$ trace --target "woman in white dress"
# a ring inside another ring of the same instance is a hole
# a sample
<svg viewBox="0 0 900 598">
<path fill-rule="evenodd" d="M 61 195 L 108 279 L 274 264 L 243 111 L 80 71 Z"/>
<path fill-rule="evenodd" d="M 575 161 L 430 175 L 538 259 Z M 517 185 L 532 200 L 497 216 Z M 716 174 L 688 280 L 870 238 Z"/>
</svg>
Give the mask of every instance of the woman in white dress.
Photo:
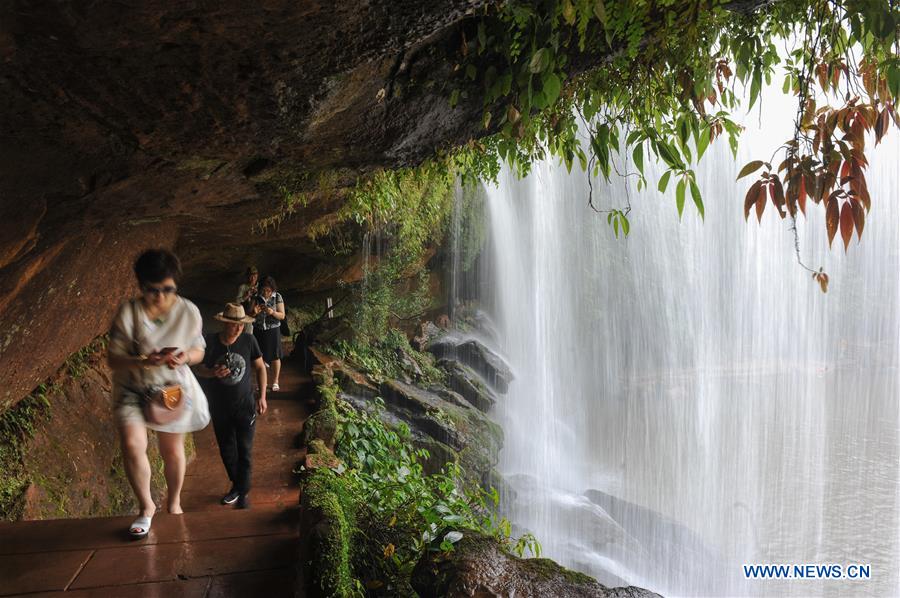
<svg viewBox="0 0 900 598">
<path fill-rule="evenodd" d="M 136 540 L 147 536 L 156 508 L 150 490 L 151 469 L 147 453 L 147 427 L 156 431 L 160 453 L 165 465 L 168 511 L 173 514 L 182 514 L 180 495 L 185 472 L 184 433 L 202 429 L 210 421 L 207 400 L 189 366 L 202 362 L 205 346 L 202 334 L 202 320 L 197 306 L 177 294 L 177 282 L 182 272 L 178 258 L 168 250 L 147 250 L 136 260 L 134 268 L 141 294 L 138 298 L 124 302 L 119 308 L 111 328 L 108 352 L 110 366 L 113 371 L 113 402 L 121 443 L 126 473 L 139 504 L 140 514 L 128 531 Z M 141 399 L 149 387 L 180 383 L 183 392 L 184 414 L 178 419 L 163 426 L 146 423 Z"/>
</svg>

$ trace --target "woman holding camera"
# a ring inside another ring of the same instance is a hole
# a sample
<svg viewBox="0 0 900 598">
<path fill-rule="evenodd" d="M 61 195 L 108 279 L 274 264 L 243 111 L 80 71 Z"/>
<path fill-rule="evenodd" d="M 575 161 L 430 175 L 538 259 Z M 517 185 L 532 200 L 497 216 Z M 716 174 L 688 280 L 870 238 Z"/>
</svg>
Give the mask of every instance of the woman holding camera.
<svg viewBox="0 0 900 598">
<path fill-rule="evenodd" d="M 239 286 L 235 303 L 239 304 L 243 306 L 247 314 L 255 315 L 255 303 L 254 299 L 258 294 L 258 283 L 259 275 L 257 267 L 252 265 L 245 270 L 245 282 Z M 252 321 L 244 327 L 244 332 L 252 335 L 253 331 L 253 325 Z"/>
<path fill-rule="evenodd" d="M 199 430 L 206 426 L 210 418 L 207 400 L 189 367 L 202 361 L 206 345 L 202 335 L 202 320 L 197 306 L 177 294 L 177 282 L 181 275 L 180 261 L 172 252 L 162 249 L 144 251 L 133 265 L 141 296 L 121 304 L 111 327 L 108 351 L 109 364 L 113 372 L 113 399 L 116 421 L 119 431 L 126 474 L 139 504 L 140 514 L 128 530 L 133 539 L 147 537 L 156 508 L 150 491 L 151 469 L 147 454 L 148 428 L 156 431 L 160 453 L 165 465 L 168 511 L 173 514 L 181 514 L 180 494 L 185 472 L 184 433 Z M 147 403 L 165 390 L 177 391 L 178 418 L 162 425 L 148 421 Z"/>
<path fill-rule="evenodd" d="M 261 350 L 264 362 L 271 365 L 273 382 L 271 388 L 273 392 L 279 392 L 279 377 L 283 353 L 280 326 L 286 315 L 283 297 L 278 293 L 275 281 L 271 276 L 266 276 L 260 284 L 261 292 L 259 299 L 258 313 L 253 333 L 256 338 Z"/>
</svg>

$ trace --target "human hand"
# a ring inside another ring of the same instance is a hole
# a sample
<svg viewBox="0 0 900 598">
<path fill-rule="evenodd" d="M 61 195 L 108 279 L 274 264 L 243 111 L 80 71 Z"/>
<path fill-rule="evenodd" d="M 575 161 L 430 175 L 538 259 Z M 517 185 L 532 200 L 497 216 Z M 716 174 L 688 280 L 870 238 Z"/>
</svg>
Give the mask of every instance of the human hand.
<svg viewBox="0 0 900 598">
<path fill-rule="evenodd" d="M 261 415 L 265 414 L 267 410 L 267 402 L 265 396 L 260 396 L 257 400 L 257 414 Z"/>
<path fill-rule="evenodd" d="M 218 378 L 224 378 L 228 377 L 231 373 L 230 369 L 222 365 L 217 365 L 213 370 L 214 375 Z"/>
<path fill-rule="evenodd" d="M 275 310 L 274 309 L 270 307 L 266 307 L 265 310 L 267 314 L 271 316 L 275 314 Z"/>
<path fill-rule="evenodd" d="M 183 351 L 179 352 L 172 352 L 168 354 L 168 358 L 166 362 L 170 369 L 174 369 L 179 366 L 185 364 L 187 361 L 187 353 Z"/>
</svg>

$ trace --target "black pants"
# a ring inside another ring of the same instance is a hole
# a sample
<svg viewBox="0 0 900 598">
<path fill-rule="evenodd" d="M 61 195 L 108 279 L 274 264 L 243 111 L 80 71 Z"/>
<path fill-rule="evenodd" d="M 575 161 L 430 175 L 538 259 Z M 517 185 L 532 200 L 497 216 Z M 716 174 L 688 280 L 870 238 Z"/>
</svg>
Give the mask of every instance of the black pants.
<svg viewBox="0 0 900 598">
<path fill-rule="evenodd" d="M 223 408 L 211 409 L 212 420 L 220 454 L 228 476 L 237 492 L 244 494 L 250 491 L 252 466 L 252 448 L 255 430 L 255 406 L 251 402 L 252 407 L 243 406 L 238 409 Z"/>
</svg>

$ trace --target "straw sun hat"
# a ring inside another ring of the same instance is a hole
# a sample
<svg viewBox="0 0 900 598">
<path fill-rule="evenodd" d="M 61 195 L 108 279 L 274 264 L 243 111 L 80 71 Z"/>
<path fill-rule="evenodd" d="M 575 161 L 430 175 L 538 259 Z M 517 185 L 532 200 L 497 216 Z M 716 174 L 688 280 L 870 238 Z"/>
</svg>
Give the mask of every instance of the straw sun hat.
<svg viewBox="0 0 900 598">
<path fill-rule="evenodd" d="M 244 306 L 236 304 L 227 303 L 224 311 L 217 314 L 213 317 L 217 320 L 228 323 L 249 323 L 254 322 L 254 318 L 245 314 Z"/>
</svg>

